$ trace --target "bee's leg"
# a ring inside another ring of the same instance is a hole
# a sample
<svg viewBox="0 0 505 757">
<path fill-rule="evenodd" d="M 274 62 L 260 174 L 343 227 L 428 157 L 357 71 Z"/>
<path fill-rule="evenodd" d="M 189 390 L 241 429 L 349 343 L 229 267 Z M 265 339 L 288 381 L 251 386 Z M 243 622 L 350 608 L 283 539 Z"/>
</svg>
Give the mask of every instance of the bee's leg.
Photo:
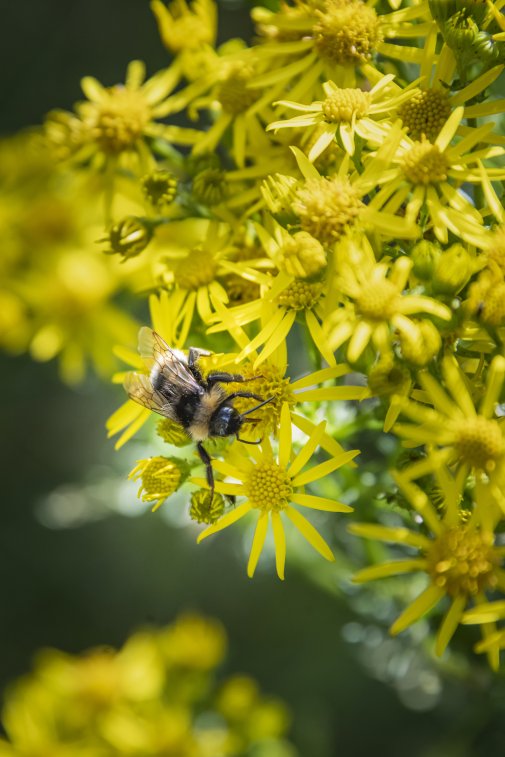
<svg viewBox="0 0 505 757">
<path fill-rule="evenodd" d="M 198 382 L 202 382 L 203 378 L 201 373 L 197 365 L 198 358 L 202 355 L 211 354 L 207 352 L 190 346 L 188 354 L 188 367 L 190 371 L 195 378 Z"/>
<path fill-rule="evenodd" d="M 196 446 L 199 456 L 203 463 L 206 467 L 206 476 L 210 489 L 210 499 L 212 502 L 214 495 L 214 489 L 215 485 L 213 471 L 211 463 L 211 459 L 208 453 L 203 446 L 203 445 L 200 441 Z"/>
<path fill-rule="evenodd" d="M 210 385 L 217 383 L 242 383 L 251 380 L 246 378 L 239 374 L 234 374 L 223 372 L 214 371 L 209 373 L 207 377 L 207 383 Z"/>
<path fill-rule="evenodd" d="M 236 436 L 237 440 L 241 442 L 242 443 L 255 445 L 259 444 L 263 441 L 263 437 L 258 440 L 254 441 L 252 441 L 246 440 L 242 438 L 237 434 Z"/>
<path fill-rule="evenodd" d="M 226 396 L 226 402 L 227 402 L 238 397 L 255 399 L 260 402 L 263 402 L 263 397 L 251 392 L 244 392 L 238 391 Z"/>
</svg>

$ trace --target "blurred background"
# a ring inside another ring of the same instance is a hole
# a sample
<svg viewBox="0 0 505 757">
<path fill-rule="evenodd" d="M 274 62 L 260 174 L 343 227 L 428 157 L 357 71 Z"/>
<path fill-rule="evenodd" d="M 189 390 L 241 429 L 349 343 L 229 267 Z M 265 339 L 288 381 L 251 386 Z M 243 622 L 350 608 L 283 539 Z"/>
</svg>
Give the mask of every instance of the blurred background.
<svg viewBox="0 0 505 757">
<path fill-rule="evenodd" d="M 117 455 L 103 428 L 107 418 L 123 400 L 122 390 L 92 376 L 73 389 L 61 382 L 55 362 L 35 363 L 28 356 L 0 357 L 2 524 L 0 530 L 0 572 L 4 576 L 0 630 L 0 688 L 29 669 L 36 649 L 49 646 L 75 653 L 96 645 L 120 646 L 134 629 L 171 622 L 183 610 L 199 611 L 224 622 L 231 645 L 224 672 L 244 672 L 256 678 L 264 691 L 284 699 L 293 714 L 291 738 L 301 757 L 359 757 L 372 754 L 390 757 L 491 757 L 505 753 L 505 695 L 501 681 L 494 681 L 481 660 L 472 667 L 449 660 L 435 665 L 421 628 L 413 642 L 388 639 L 385 629 L 391 609 L 388 595 L 356 595 L 333 567 L 314 570 L 305 552 L 288 563 L 287 582 L 277 581 L 270 562 L 264 560 L 254 582 L 246 578 L 244 553 L 247 546 L 233 530 L 196 547 L 196 528 L 171 512 L 167 503 L 155 515 L 139 506 L 135 486 L 124 481 L 143 444 Z M 161 44 L 147 0 L 26 0 L 22 3 L 0 0 L 2 24 L 1 64 L 1 134 L 6 137 L 27 126 L 40 123 L 48 110 L 57 107 L 69 109 L 80 96 L 79 78 L 92 74 L 107 86 L 123 80 L 127 62 L 138 57 L 146 62 L 149 75 L 168 63 L 167 54 Z M 247 8 L 243 3 L 220 3 L 220 39 L 251 34 Z M 338 541 L 343 518 L 328 523 Z"/>
</svg>

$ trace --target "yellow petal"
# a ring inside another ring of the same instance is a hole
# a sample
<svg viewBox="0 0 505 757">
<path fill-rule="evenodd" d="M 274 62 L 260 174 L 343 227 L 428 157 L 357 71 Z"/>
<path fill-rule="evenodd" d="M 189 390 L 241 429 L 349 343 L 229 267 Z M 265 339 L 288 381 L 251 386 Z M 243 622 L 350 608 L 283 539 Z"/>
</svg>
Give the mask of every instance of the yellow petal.
<svg viewBox="0 0 505 757">
<path fill-rule="evenodd" d="M 199 543 L 204 539 L 211 535 L 220 531 L 236 522 L 248 513 L 252 509 L 252 505 L 248 502 L 245 502 L 224 515 L 222 516 L 220 520 L 210 526 L 200 533 L 197 539 L 197 543 Z"/>
<path fill-rule="evenodd" d="M 271 518 L 274 538 L 275 548 L 276 569 L 278 575 L 281 580 L 285 580 L 284 579 L 286 552 L 286 546 L 285 535 L 281 517 L 278 512 L 272 512 Z"/>
<path fill-rule="evenodd" d="M 247 568 L 247 573 L 250 578 L 252 578 L 254 574 L 260 555 L 264 545 L 268 524 L 268 516 L 267 512 L 262 512 L 259 517 L 256 527 Z"/>
<path fill-rule="evenodd" d="M 426 590 L 411 603 L 397 619 L 390 628 L 390 634 L 395 635 L 401 632 L 414 623 L 431 610 L 442 598 L 446 594 L 443 590 L 435 586 L 429 586 Z"/>
<path fill-rule="evenodd" d="M 288 506 L 285 511 L 288 517 L 295 526 L 311 545 L 316 550 L 326 559 L 333 562 L 335 559 L 328 545 L 327 544 L 318 532 L 306 518 L 293 508 Z"/>
</svg>

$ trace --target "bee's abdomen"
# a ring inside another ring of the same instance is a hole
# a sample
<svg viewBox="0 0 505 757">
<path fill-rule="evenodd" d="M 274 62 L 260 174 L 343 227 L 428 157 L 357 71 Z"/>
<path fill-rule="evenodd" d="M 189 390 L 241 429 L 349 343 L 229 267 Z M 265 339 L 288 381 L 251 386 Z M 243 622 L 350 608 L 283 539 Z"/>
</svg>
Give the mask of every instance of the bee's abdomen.
<svg viewBox="0 0 505 757">
<path fill-rule="evenodd" d="M 192 424 L 199 407 L 201 400 L 200 396 L 195 394 L 190 395 L 181 395 L 173 405 L 174 411 L 179 421 L 184 428 L 188 428 Z"/>
</svg>

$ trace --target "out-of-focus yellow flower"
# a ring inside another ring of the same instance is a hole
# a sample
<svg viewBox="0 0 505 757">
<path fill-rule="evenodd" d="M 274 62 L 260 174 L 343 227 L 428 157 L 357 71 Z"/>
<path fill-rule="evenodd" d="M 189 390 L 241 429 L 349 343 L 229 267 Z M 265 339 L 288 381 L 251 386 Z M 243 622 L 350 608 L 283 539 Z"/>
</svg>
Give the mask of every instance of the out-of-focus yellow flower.
<svg viewBox="0 0 505 757">
<path fill-rule="evenodd" d="M 34 671 L 9 689 L 3 713 L 3 722 L 8 738 L 0 741 L 0 754 L 6 757 L 33 757 L 38 754 L 53 757 L 130 757 L 135 754 L 187 757 L 242 757 L 252 748 L 266 744 L 280 748 L 287 745 L 283 738 L 289 723 L 286 709 L 280 701 L 263 697 L 253 679 L 237 676 L 226 680 L 217 687 L 214 672 L 226 654 L 226 635 L 220 623 L 194 615 L 183 616 L 165 629 L 137 633 L 130 637 L 121 650 L 95 649 L 78 658 L 52 650 L 39 654 Z M 247 709 L 232 707 L 240 697 L 240 683 L 246 681 L 253 690 Z M 198 717 L 203 709 L 211 717 L 209 725 L 202 725 Z"/>
<path fill-rule="evenodd" d="M 160 0 L 152 0 L 151 8 L 156 18 L 162 41 L 169 51 L 175 54 L 188 51 L 192 51 L 203 45 L 214 45 L 217 33 L 217 6 L 212 0 L 194 0 L 189 4 L 184 0 L 173 0 L 167 6 Z"/>
<path fill-rule="evenodd" d="M 475 503 L 469 519 L 463 520 L 460 505 L 465 477 L 460 475 L 455 480 L 445 467 L 437 470 L 437 479 L 442 490 L 444 513 L 442 517 L 428 496 L 403 473 L 396 473 L 395 477 L 407 499 L 427 527 L 429 534 L 404 527 L 388 527 L 376 524 L 354 523 L 349 527 L 351 532 L 364 538 L 398 544 L 418 551 L 419 555 L 364 568 L 353 577 L 355 581 L 362 582 L 417 572 L 425 572 L 429 580 L 427 588 L 404 610 L 390 628 L 392 634 L 400 633 L 428 613 L 447 597 L 449 604 L 438 632 L 435 649 L 438 656 L 443 653 L 462 619 L 466 607 L 476 604 L 474 615 L 476 622 L 481 622 L 484 639 L 490 638 L 495 630 L 495 624 L 478 618 L 480 606 L 486 602 L 486 592 L 505 588 L 505 572 L 502 567 L 505 548 L 496 546 L 494 530 L 498 522 L 497 511 L 482 495 Z M 495 670 L 498 666 L 498 648 L 487 646 L 489 663 Z"/>
</svg>

